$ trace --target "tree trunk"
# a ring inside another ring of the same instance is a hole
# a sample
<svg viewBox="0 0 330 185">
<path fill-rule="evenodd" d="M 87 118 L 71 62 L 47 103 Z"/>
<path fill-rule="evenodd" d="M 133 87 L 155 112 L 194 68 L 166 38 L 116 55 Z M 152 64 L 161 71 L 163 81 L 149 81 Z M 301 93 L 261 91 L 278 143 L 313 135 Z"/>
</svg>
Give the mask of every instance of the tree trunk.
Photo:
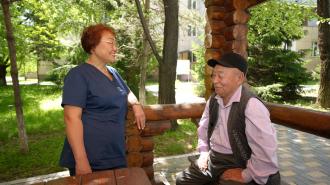
<svg viewBox="0 0 330 185">
<path fill-rule="evenodd" d="M 324 108 L 330 108 L 330 54 L 330 29 L 329 20 L 326 21 L 327 22 L 319 22 L 318 28 L 319 32 L 318 40 L 320 53 L 321 65 L 320 80 L 320 84 L 318 96 L 318 103 Z M 329 19 L 330 18 L 330 0 L 317 0 L 317 14 L 323 19 L 327 18 Z"/>
<path fill-rule="evenodd" d="M 142 105 L 145 105 L 146 103 L 146 91 L 145 86 L 147 71 L 147 66 L 150 56 L 150 46 L 149 48 L 147 37 L 144 33 L 142 46 L 143 48 L 143 52 L 140 56 L 140 60 L 139 58 L 140 64 L 140 72 L 141 76 L 139 84 L 139 100 Z M 146 0 L 144 6 L 144 11 L 147 12 L 149 11 L 150 7 L 150 0 Z M 146 19 L 145 20 L 147 28 L 148 26 L 149 20 L 149 16 L 148 15 Z"/>
<path fill-rule="evenodd" d="M 28 146 L 28 139 L 26 133 L 23 114 L 22 103 L 20 95 L 20 91 L 18 77 L 18 73 L 16 59 L 16 52 L 14 36 L 12 26 L 10 12 L 9 6 L 11 1 L 7 0 L 2 0 L 1 3 L 3 11 L 4 18 L 6 30 L 7 39 L 9 52 L 11 68 L 11 75 L 13 83 L 14 96 L 15 100 L 15 105 L 16 115 L 18 127 L 18 131 L 20 144 L 20 148 L 21 152 L 26 153 L 27 153 L 29 149 Z"/>
<path fill-rule="evenodd" d="M 0 64 L 0 86 L 5 86 L 7 85 L 6 78 L 6 72 L 7 74 L 6 69 L 8 66 L 5 62 L 5 64 Z"/>
<path fill-rule="evenodd" d="M 158 104 L 175 104 L 175 89 L 176 71 L 177 59 L 178 37 L 178 10 L 179 8 L 178 1 L 167 0 L 163 0 L 165 11 L 164 39 L 163 50 L 163 58 L 160 57 L 157 51 L 154 43 L 151 38 L 148 28 L 145 21 L 139 0 L 135 0 L 141 22 L 146 36 L 152 50 L 159 64 L 159 87 Z M 178 126 L 175 120 L 172 125 L 172 129 L 174 129 Z"/>
<path fill-rule="evenodd" d="M 164 36 L 163 53 L 163 60 L 159 66 L 159 89 L 158 104 L 175 104 L 175 87 L 176 73 L 177 59 L 178 37 L 178 1 L 168 0 L 163 0 L 165 12 Z M 176 121 L 172 123 L 172 129 L 176 129 L 177 125 Z"/>
</svg>

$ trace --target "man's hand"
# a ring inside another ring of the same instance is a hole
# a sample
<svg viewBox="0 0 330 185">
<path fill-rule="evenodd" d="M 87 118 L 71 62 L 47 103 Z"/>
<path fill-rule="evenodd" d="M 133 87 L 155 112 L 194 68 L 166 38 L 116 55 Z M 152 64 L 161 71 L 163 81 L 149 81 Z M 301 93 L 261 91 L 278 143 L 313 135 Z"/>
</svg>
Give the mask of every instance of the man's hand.
<svg viewBox="0 0 330 185">
<path fill-rule="evenodd" d="M 145 127 L 145 116 L 142 106 L 139 104 L 135 104 L 137 105 L 132 105 L 133 113 L 134 111 L 135 119 L 136 123 L 139 130 L 143 130 Z"/>
<path fill-rule="evenodd" d="M 232 168 L 234 169 L 229 169 L 224 172 L 221 177 L 221 179 L 226 180 L 238 181 L 237 182 L 245 183 L 243 179 L 242 174 L 243 169 L 241 168 Z"/>
<path fill-rule="evenodd" d="M 208 161 L 209 153 L 207 152 L 201 152 L 199 159 L 197 161 L 198 166 L 201 171 L 203 171 L 207 170 L 208 166 Z"/>
</svg>

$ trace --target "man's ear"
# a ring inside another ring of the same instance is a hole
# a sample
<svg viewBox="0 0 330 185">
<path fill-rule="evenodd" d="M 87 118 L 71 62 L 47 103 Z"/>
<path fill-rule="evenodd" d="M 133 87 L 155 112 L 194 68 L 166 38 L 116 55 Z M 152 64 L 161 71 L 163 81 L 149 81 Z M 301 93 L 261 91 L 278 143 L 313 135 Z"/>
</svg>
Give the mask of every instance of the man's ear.
<svg viewBox="0 0 330 185">
<path fill-rule="evenodd" d="M 245 80 L 245 74 L 242 72 L 240 70 L 238 76 L 239 74 L 239 80 L 242 84 Z"/>
</svg>

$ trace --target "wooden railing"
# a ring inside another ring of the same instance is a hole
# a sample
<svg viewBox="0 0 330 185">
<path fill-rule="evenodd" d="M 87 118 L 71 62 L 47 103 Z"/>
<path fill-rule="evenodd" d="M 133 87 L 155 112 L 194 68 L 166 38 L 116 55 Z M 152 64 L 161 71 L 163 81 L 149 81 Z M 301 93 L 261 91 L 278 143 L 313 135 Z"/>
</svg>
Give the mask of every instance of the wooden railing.
<svg viewBox="0 0 330 185">
<path fill-rule="evenodd" d="M 325 112 L 317 111 L 291 106 L 268 103 L 266 105 L 270 111 L 271 119 L 273 123 L 283 125 L 291 128 L 323 137 L 330 139 L 330 112 Z M 155 105 L 145 106 L 144 109 L 146 114 L 147 120 L 154 121 L 165 120 L 169 120 L 189 118 L 200 118 L 205 107 L 205 103 L 193 103 L 191 104 L 181 104 L 159 105 Z"/>
<path fill-rule="evenodd" d="M 130 110 L 127 119 L 127 133 L 126 131 L 127 153 L 128 165 L 132 167 L 136 166 L 144 169 L 151 180 L 154 181 L 153 158 L 153 154 L 154 144 L 152 140 L 152 136 L 160 135 L 171 127 L 169 120 L 193 118 L 194 119 L 200 118 L 203 112 L 206 103 L 192 103 L 188 104 L 178 104 L 154 105 L 144 106 L 144 110 L 146 115 L 147 121 L 145 131 L 139 132 L 133 122 L 134 118 L 132 113 Z M 281 105 L 268 103 L 267 106 L 270 112 L 272 122 L 291 128 L 326 138 L 330 139 L 330 113 L 310 110 L 291 106 Z"/>
</svg>

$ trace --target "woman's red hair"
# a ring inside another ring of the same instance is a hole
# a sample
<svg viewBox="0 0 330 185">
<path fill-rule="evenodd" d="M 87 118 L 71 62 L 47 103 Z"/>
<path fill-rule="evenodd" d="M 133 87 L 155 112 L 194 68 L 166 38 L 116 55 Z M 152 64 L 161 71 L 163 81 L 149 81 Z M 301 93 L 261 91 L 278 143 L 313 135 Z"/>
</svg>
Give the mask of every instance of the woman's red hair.
<svg viewBox="0 0 330 185">
<path fill-rule="evenodd" d="M 82 33 L 81 39 L 81 43 L 84 50 L 86 52 L 90 54 L 91 54 L 91 50 L 98 45 L 101 39 L 103 32 L 109 32 L 115 36 L 115 32 L 113 28 L 105 25 L 103 24 L 95 24 L 97 25 L 92 25 L 85 28 Z"/>
</svg>

